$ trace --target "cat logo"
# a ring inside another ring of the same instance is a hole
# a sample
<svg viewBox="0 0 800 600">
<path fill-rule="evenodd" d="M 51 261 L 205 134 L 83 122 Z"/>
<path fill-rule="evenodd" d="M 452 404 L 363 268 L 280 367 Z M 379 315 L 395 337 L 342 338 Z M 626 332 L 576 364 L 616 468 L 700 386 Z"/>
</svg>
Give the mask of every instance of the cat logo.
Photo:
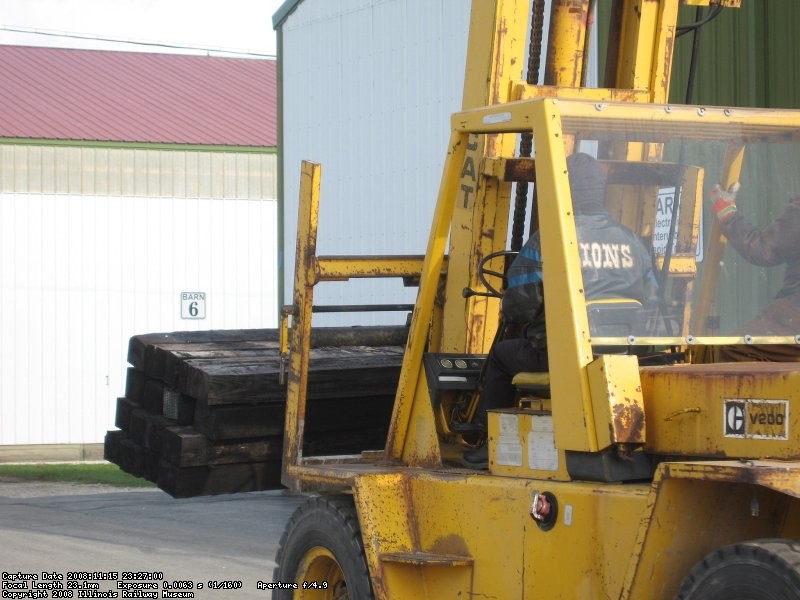
<svg viewBox="0 0 800 600">
<path fill-rule="evenodd" d="M 745 417 L 744 402 L 725 401 L 725 436 L 744 436 L 745 432 Z"/>
<path fill-rule="evenodd" d="M 789 404 L 787 400 L 739 399 L 726 399 L 724 403 L 724 423 L 723 428 L 725 437 L 780 440 L 788 439 Z"/>
</svg>

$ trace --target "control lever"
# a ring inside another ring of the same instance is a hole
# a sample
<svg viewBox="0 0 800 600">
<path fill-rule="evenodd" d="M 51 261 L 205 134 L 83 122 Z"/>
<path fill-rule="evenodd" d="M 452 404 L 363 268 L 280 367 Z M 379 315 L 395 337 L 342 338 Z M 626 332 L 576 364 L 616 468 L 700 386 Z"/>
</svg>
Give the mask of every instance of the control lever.
<svg viewBox="0 0 800 600">
<path fill-rule="evenodd" d="M 479 292 L 472 289 L 468 287 L 464 287 L 462 291 L 462 295 L 464 298 L 468 298 L 472 296 L 491 297 L 496 297 L 496 295 L 488 292 Z"/>
</svg>

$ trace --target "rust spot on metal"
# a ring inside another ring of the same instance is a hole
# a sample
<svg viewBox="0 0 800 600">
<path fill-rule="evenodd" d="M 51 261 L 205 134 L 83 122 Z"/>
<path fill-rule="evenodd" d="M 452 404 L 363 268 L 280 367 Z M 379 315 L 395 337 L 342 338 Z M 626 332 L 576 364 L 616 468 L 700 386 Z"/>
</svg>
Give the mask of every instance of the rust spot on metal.
<svg viewBox="0 0 800 600">
<path fill-rule="evenodd" d="M 508 28 L 504 20 L 498 27 L 496 31 L 496 47 L 498 50 L 495 60 L 495 73 L 494 77 L 495 81 L 501 81 L 504 70 L 503 68 L 504 58 L 502 51 L 506 46 L 504 40 L 508 33 Z M 494 85 L 492 92 L 491 104 L 496 104 L 502 101 L 500 86 Z M 493 145 L 492 140 L 490 136 L 490 145 Z M 502 90 L 503 94 L 506 91 Z"/>
<path fill-rule="evenodd" d="M 668 94 L 669 86 L 669 81 L 673 62 L 675 38 L 674 35 L 667 36 L 664 53 L 664 59 L 663 75 L 660 89 L 664 91 L 664 97 L 659 101 L 666 101 L 666 95 Z"/>
<path fill-rule="evenodd" d="M 613 100 L 618 101 L 626 101 L 635 102 L 638 97 L 638 93 L 634 90 L 615 90 L 612 94 Z"/>
<path fill-rule="evenodd" d="M 637 443 L 644 442 L 643 435 L 645 420 L 644 412 L 640 406 L 632 401 L 624 403 L 618 403 L 613 406 L 613 439 L 618 442 L 633 443 Z"/>
<path fill-rule="evenodd" d="M 536 178 L 535 167 L 535 160 L 530 158 L 519 158 L 506 160 L 504 178 L 505 181 L 526 182 L 534 182 Z"/>
<path fill-rule="evenodd" d="M 432 546 L 432 551 L 437 553 L 460 556 L 469 556 L 470 554 L 467 544 L 461 536 L 455 534 L 451 534 L 435 540 Z"/>
<path fill-rule="evenodd" d="M 433 448 L 430 449 L 430 453 L 425 453 L 418 451 L 420 450 L 416 448 L 410 452 L 408 456 L 407 464 L 422 468 L 432 468 L 440 466 L 441 463 Z"/>
<path fill-rule="evenodd" d="M 669 421 L 679 416 L 692 413 L 701 413 L 702 409 L 698 406 L 694 406 L 690 407 L 686 407 L 672 412 L 667 415 L 664 419 L 665 421 Z"/>
</svg>

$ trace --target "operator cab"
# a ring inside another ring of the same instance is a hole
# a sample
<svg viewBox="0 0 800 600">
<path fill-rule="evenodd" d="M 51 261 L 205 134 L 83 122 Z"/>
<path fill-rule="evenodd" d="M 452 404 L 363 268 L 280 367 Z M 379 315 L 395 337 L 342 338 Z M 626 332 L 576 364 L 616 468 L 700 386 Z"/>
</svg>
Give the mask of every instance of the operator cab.
<svg viewBox="0 0 800 600">
<path fill-rule="evenodd" d="M 596 105 L 595 114 L 587 115 L 586 103 L 560 101 L 560 137 L 538 141 L 534 130 L 535 175 L 529 179 L 536 192 L 528 213 L 536 212 L 541 242 L 550 373 L 521 373 L 515 378 L 521 403 L 515 410 L 544 415 L 559 402 L 559 390 L 552 385 L 554 364 L 560 369 L 566 353 L 577 351 L 587 366 L 604 355 L 629 355 L 644 370 L 665 365 L 700 365 L 714 362 L 719 347 L 756 344 L 794 346 L 800 356 L 800 322 L 786 322 L 782 328 L 760 329 L 752 317 L 777 294 L 783 279 L 783 268 L 752 264 L 728 248 L 711 212 L 702 206 L 713 185 L 740 181 L 741 208 L 756 225 L 764 225 L 781 212 L 786 202 L 800 192 L 800 129 L 779 123 L 743 123 L 730 110 L 712 109 Z M 606 171 L 605 207 L 610 217 L 634 232 L 648 252 L 658 296 L 647 300 L 618 297 L 586 298 L 579 266 L 586 262 L 618 262 L 628 259 L 617 247 L 582 248 L 575 229 L 575 209 L 557 153 L 565 157 L 574 152 L 586 152 L 597 159 Z M 445 354 L 429 353 L 424 359 L 429 391 L 437 414 L 437 426 L 443 440 L 471 440 L 464 424 L 472 418 L 484 354 L 460 357 L 475 368 L 454 388 L 438 366 Z M 497 251 L 492 264 L 481 264 L 489 274 L 505 274 L 509 264 L 508 251 Z M 686 113 L 677 119 L 670 118 L 677 112 Z M 700 110 L 705 120 L 694 119 Z M 574 319 L 574 328 L 565 325 Z"/>
</svg>

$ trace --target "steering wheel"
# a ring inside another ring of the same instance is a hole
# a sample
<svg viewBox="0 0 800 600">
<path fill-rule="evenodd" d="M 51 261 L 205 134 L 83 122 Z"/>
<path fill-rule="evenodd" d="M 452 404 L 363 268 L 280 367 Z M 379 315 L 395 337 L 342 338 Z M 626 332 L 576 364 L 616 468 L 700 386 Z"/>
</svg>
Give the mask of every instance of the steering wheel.
<svg viewBox="0 0 800 600">
<path fill-rule="evenodd" d="M 488 268 L 487 264 L 493 260 L 502 257 L 506 257 L 506 263 L 510 265 L 510 259 L 514 258 L 518 255 L 518 251 L 507 250 L 504 250 L 491 253 L 482 258 L 478 266 L 478 277 L 481 282 L 486 288 L 491 296 L 499 298 L 503 296 L 503 291 L 499 290 L 492 284 L 488 281 L 487 276 L 498 278 L 504 283 L 506 279 L 505 273 Z"/>
</svg>

